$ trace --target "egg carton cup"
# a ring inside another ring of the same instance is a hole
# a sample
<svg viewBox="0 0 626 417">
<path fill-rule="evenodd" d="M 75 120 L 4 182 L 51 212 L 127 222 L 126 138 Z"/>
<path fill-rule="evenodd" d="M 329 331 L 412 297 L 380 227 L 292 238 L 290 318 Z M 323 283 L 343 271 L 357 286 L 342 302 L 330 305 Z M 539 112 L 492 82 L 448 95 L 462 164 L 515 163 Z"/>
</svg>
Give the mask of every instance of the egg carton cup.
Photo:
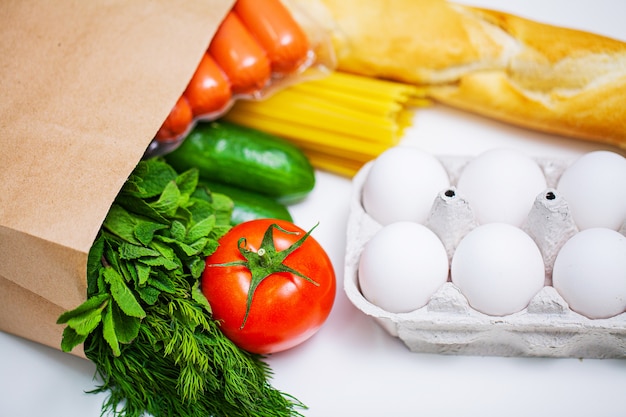
<svg viewBox="0 0 626 417">
<path fill-rule="evenodd" d="M 556 255 L 563 244 L 578 231 L 568 211 L 567 205 L 556 191 L 556 185 L 561 174 L 574 160 L 535 159 L 544 173 L 548 188 L 539 195 L 522 228 L 535 240 L 543 256 L 546 269 L 545 285 L 522 311 L 504 316 L 491 316 L 473 309 L 457 286 L 448 279 L 424 307 L 407 313 L 391 313 L 369 302 L 360 291 L 358 281 L 358 266 L 360 255 L 365 245 L 383 226 L 366 213 L 361 203 L 362 188 L 373 161 L 366 164 L 354 177 L 347 229 L 344 290 L 349 300 L 361 311 L 372 318 L 391 335 L 398 338 L 413 352 L 465 355 L 521 357 L 626 358 L 626 312 L 607 319 L 590 319 L 570 309 L 567 303 L 551 285 L 551 273 Z M 454 186 L 440 192 L 434 202 L 426 225 L 441 238 L 450 260 L 459 241 L 477 225 L 469 204 Z M 448 173 L 451 184 L 456 184 L 462 169 L 472 158 L 466 157 L 441 156 L 437 157 Z M 619 231 L 624 234 L 626 226 Z"/>
</svg>

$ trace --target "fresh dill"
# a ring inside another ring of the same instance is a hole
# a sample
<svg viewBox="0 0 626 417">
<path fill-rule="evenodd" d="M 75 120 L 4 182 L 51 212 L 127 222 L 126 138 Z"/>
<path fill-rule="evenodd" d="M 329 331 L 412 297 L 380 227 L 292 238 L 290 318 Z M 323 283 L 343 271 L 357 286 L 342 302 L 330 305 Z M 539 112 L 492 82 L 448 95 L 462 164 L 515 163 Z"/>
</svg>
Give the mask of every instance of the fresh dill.
<svg viewBox="0 0 626 417">
<path fill-rule="evenodd" d="M 66 325 L 61 348 L 67 352 L 83 342 L 86 356 L 94 363 L 102 384 L 91 392 L 108 392 L 101 412 L 126 417 L 150 415 L 155 417 L 256 416 L 270 417 L 301 416 L 297 410 L 306 408 L 297 399 L 276 389 L 270 384 L 271 370 L 261 356 L 241 350 L 222 334 L 216 321 L 211 318 L 210 306 L 199 288 L 199 279 L 204 269 L 206 257 L 216 249 L 218 239 L 229 230 L 232 201 L 226 196 L 212 193 L 198 185 L 198 172 L 194 168 L 180 174 L 161 159 L 148 159 L 139 163 L 116 198 L 89 253 L 87 270 L 88 298 L 82 305 L 59 316 L 58 323 Z"/>
</svg>

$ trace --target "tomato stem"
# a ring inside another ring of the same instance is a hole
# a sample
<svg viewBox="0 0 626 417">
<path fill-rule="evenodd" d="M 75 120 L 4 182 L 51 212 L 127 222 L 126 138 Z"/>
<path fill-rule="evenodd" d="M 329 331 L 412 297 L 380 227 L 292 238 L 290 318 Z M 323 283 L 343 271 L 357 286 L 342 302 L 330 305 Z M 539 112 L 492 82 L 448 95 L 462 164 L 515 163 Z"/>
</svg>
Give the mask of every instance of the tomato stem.
<svg viewBox="0 0 626 417">
<path fill-rule="evenodd" d="M 274 229 L 289 234 L 297 234 L 300 232 L 293 232 L 283 229 L 278 224 L 272 223 L 265 232 L 260 247 L 256 252 L 247 248 L 247 240 L 243 237 L 238 240 L 238 248 L 245 260 L 213 265 L 211 266 L 243 266 L 249 269 L 251 276 L 250 286 L 247 296 L 246 311 L 240 329 L 244 327 L 248 317 L 255 291 L 260 283 L 266 278 L 273 274 L 283 272 L 291 273 L 304 279 L 314 285 L 319 286 L 319 283 L 286 265 L 283 263 L 287 256 L 299 248 L 302 244 L 310 235 L 319 223 L 314 226 L 298 240 L 282 251 L 277 251 L 275 246 L 273 234 Z"/>
</svg>

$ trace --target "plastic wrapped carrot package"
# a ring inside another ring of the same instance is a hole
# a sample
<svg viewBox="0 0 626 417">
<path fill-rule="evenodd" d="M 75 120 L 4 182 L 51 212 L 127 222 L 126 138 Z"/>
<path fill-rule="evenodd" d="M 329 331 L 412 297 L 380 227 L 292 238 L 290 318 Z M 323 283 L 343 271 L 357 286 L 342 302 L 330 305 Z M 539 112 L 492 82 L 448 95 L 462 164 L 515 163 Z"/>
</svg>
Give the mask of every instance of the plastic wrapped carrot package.
<svg viewBox="0 0 626 417">
<path fill-rule="evenodd" d="M 236 100 L 256 100 L 264 98 L 276 91 L 298 82 L 318 78 L 327 74 L 335 68 L 335 58 L 330 39 L 311 17 L 297 8 L 295 2 L 291 3 L 287 0 L 237 0 L 217 30 L 185 90 L 156 134 L 146 153 L 148 157 L 166 154 L 176 148 L 198 120 L 214 120 L 225 114 Z"/>
</svg>

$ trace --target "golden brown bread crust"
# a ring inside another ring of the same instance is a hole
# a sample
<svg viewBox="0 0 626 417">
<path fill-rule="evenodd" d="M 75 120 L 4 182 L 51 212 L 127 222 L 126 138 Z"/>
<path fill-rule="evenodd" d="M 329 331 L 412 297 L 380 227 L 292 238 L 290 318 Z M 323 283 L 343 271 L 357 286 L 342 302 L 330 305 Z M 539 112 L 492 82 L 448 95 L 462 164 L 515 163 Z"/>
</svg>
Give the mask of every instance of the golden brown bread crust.
<svg viewBox="0 0 626 417">
<path fill-rule="evenodd" d="M 548 25 L 505 13 L 455 4 L 441 0 L 376 0 L 367 2 L 367 6 L 354 0 L 301 0 L 302 4 L 321 2 L 328 9 L 325 19 L 334 21 L 328 26 L 332 30 L 340 70 L 427 86 L 432 98 L 446 104 L 513 124 L 546 132 L 605 143 L 626 149 L 626 43 L 586 32 Z"/>
<path fill-rule="evenodd" d="M 433 98 L 454 107 L 520 126 L 545 132 L 602 143 L 626 149 L 626 108 L 623 101 L 626 96 L 626 76 L 616 82 L 566 97 L 560 97 L 556 94 L 552 94 L 549 102 L 533 98 L 510 81 L 502 71 L 492 71 L 465 75 L 457 85 L 431 88 L 430 93 Z"/>
<path fill-rule="evenodd" d="M 626 149 L 626 43 L 585 32 L 547 25 L 500 12 L 464 7 L 458 9 L 465 13 L 469 13 L 486 22 L 497 26 L 522 44 L 520 50 L 511 57 L 506 67 L 494 71 L 465 73 L 454 86 L 434 86 L 429 90 L 434 98 L 449 105 L 522 126 L 556 134 L 600 142 Z"/>
<path fill-rule="evenodd" d="M 332 32 L 335 49 L 337 53 L 339 69 L 364 75 L 395 79 L 418 84 L 453 81 L 463 72 L 475 67 L 488 68 L 502 65 L 503 46 L 483 33 L 480 23 L 459 13 L 442 0 L 404 0 L 363 2 L 358 0 L 320 0 L 330 13 L 317 19 L 327 23 L 332 18 L 329 28 Z M 317 5 L 318 0 L 300 0 L 310 10 Z"/>
</svg>

